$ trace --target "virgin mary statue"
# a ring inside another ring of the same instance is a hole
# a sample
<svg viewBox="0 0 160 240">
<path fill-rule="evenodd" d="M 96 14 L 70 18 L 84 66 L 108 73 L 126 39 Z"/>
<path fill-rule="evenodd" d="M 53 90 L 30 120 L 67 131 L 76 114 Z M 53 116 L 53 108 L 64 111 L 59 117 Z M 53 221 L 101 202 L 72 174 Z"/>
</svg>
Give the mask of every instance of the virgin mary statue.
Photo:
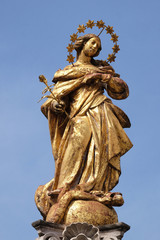
<svg viewBox="0 0 160 240">
<path fill-rule="evenodd" d="M 129 94 L 128 86 L 107 62 L 93 59 L 100 54 L 101 48 L 101 43 L 100 38 L 93 34 L 88 34 L 78 38 L 73 48 L 77 51 L 77 59 L 76 63 L 68 66 L 62 70 L 58 70 L 55 74 L 53 80 L 55 84 L 53 91 L 54 96 L 56 96 L 57 101 L 50 98 L 42 105 L 41 110 L 48 120 L 52 150 L 55 161 L 55 176 L 49 183 L 41 187 L 36 197 L 37 205 L 44 217 L 46 217 L 50 209 L 54 204 L 58 204 L 66 196 L 71 196 L 69 193 L 79 192 L 79 198 L 72 195 L 67 202 L 67 206 L 62 210 L 65 212 L 68 205 L 73 199 L 92 199 L 99 202 L 106 196 L 111 197 L 110 191 L 115 187 L 118 182 L 121 173 L 120 162 L 120 157 L 126 153 L 132 146 L 131 142 L 123 129 L 130 127 L 130 122 L 127 116 L 121 109 L 114 105 L 110 99 L 103 94 L 105 89 L 110 97 L 118 100 L 127 98 Z M 45 193 L 46 210 L 40 205 L 40 200 L 42 196 L 42 192 Z M 56 222 L 53 217 L 53 222 Z"/>
</svg>

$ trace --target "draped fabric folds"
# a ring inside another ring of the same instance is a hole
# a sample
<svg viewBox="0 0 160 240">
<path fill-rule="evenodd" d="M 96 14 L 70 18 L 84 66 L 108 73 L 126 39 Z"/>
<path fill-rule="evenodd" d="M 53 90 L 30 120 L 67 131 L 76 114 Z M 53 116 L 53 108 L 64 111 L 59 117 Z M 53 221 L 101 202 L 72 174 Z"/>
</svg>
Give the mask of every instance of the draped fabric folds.
<svg viewBox="0 0 160 240">
<path fill-rule="evenodd" d="M 60 115 L 56 114 L 50 109 L 51 99 L 49 99 L 42 105 L 43 112 L 48 119 L 53 154 L 55 161 L 55 178 L 53 188 L 53 190 L 63 188 L 67 186 L 71 189 L 73 189 L 78 186 L 81 189 L 85 191 L 93 191 L 95 190 L 107 192 L 111 190 L 118 182 L 121 171 L 120 164 L 120 157 L 128 151 L 133 146 L 123 129 L 125 127 L 130 127 L 130 123 L 128 118 L 124 112 L 113 104 L 112 101 L 103 94 L 103 88 L 97 83 L 90 85 L 85 85 L 83 77 L 79 78 L 56 82 L 53 92 L 57 97 L 65 99 L 69 97 L 69 105 L 67 109 L 71 119 L 69 120 L 64 113 Z M 120 99 L 120 93 L 117 98 Z M 112 97 L 114 94 L 112 91 Z"/>
</svg>

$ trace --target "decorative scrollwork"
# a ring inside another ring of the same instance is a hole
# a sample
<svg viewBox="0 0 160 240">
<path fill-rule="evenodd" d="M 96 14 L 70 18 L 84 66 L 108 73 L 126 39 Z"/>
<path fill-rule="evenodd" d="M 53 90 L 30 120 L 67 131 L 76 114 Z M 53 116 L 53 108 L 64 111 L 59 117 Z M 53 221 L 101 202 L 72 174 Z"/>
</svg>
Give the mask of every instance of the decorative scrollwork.
<svg viewBox="0 0 160 240">
<path fill-rule="evenodd" d="M 85 223 L 74 223 L 68 226 L 67 226 L 63 233 L 63 240 L 95 240 L 99 240 L 99 232 L 98 228 L 92 225 Z"/>
<path fill-rule="evenodd" d="M 41 240 L 60 240 L 59 236 L 55 233 L 51 232 L 50 232 L 46 234 L 40 238 L 38 239 Z"/>
</svg>

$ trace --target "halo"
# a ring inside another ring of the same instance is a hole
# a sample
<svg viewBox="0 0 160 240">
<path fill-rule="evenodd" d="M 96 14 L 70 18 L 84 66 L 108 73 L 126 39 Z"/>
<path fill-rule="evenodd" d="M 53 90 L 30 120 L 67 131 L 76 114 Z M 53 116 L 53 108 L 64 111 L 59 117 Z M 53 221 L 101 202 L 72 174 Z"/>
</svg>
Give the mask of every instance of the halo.
<svg viewBox="0 0 160 240">
<path fill-rule="evenodd" d="M 98 21 L 95 24 L 94 20 L 88 20 L 88 21 L 85 26 L 84 24 L 80 25 L 79 26 L 77 29 L 78 30 L 77 32 L 70 35 L 70 42 L 67 47 L 69 54 L 68 56 L 67 54 L 67 60 L 68 62 L 73 64 L 75 58 L 72 54 L 72 53 L 74 49 L 74 44 L 75 42 L 78 38 L 78 34 L 80 33 L 84 33 L 87 28 L 91 28 L 91 29 L 95 26 L 102 30 L 99 32 L 98 37 L 103 31 L 104 30 L 106 30 L 106 33 L 109 34 L 110 34 L 111 38 L 110 40 L 114 43 L 114 46 L 112 48 L 113 50 L 111 54 L 108 54 L 108 57 L 106 63 L 113 62 L 115 62 L 116 54 L 120 49 L 118 44 L 117 44 L 119 36 L 114 33 L 113 26 L 106 26 L 104 22 L 102 20 Z"/>
</svg>

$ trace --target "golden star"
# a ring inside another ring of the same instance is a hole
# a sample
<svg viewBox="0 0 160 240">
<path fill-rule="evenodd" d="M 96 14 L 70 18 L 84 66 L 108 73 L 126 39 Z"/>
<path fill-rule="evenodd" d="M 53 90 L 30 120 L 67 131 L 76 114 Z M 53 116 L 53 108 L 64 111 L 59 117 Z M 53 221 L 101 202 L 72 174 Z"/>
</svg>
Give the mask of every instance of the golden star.
<svg viewBox="0 0 160 240">
<path fill-rule="evenodd" d="M 120 50 L 119 45 L 115 44 L 112 48 L 114 53 L 116 53 Z"/>
<path fill-rule="evenodd" d="M 72 54 L 68 54 L 70 55 L 67 55 L 67 60 L 69 63 L 73 63 L 74 61 L 75 56 L 74 58 Z"/>
<path fill-rule="evenodd" d="M 70 41 L 75 42 L 77 39 L 77 34 L 74 33 L 73 35 L 70 35 Z"/>
<path fill-rule="evenodd" d="M 81 25 L 79 25 L 79 27 L 77 29 L 79 33 L 83 32 L 83 34 L 86 28 L 83 23 L 82 25 Z"/>
<path fill-rule="evenodd" d="M 114 26 L 109 26 L 109 24 L 106 28 L 107 33 L 112 34 L 114 32 L 113 27 Z"/>
<path fill-rule="evenodd" d="M 67 45 L 69 46 L 65 48 L 67 48 L 69 53 L 71 53 L 74 49 L 74 45 L 72 43 Z"/>
<path fill-rule="evenodd" d="M 91 28 L 92 30 L 93 26 L 95 26 L 94 19 L 93 21 L 89 20 L 88 20 L 87 24 L 86 22 L 87 28 Z"/>
<path fill-rule="evenodd" d="M 110 35 L 112 36 L 111 40 L 114 42 L 117 42 L 118 41 L 118 37 L 115 33 Z"/>
<path fill-rule="evenodd" d="M 109 54 L 107 59 L 108 59 L 109 62 L 112 63 L 110 62 L 115 62 L 115 60 L 116 56 L 112 53 L 113 54 Z"/>
<path fill-rule="evenodd" d="M 101 19 L 100 21 L 97 21 L 96 25 L 99 29 L 104 27 L 104 23 Z"/>
</svg>

